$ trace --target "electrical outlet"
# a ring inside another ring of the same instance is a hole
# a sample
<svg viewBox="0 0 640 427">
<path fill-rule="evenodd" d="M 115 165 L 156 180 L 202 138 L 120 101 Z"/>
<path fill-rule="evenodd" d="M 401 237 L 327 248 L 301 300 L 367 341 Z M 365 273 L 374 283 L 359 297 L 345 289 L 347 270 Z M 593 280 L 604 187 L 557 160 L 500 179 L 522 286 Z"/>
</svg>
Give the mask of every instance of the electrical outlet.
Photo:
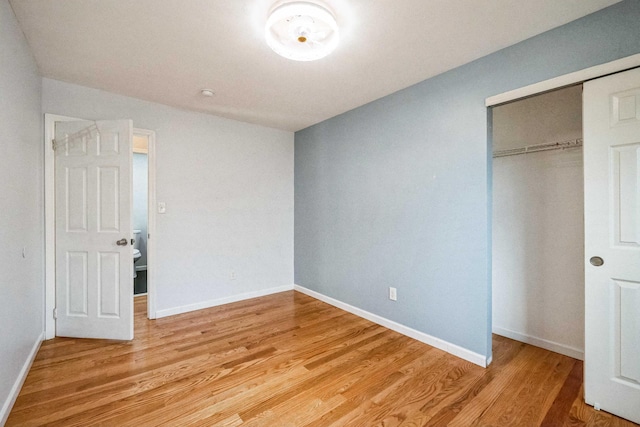
<svg viewBox="0 0 640 427">
<path fill-rule="evenodd" d="M 389 287 L 389 298 L 390 300 L 397 301 L 397 289 L 394 287 Z"/>
<path fill-rule="evenodd" d="M 236 278 L 236 273 L 235 271 L 231 271 L 230 274 L 230 280 L 235 280 Z"/>
</svg>

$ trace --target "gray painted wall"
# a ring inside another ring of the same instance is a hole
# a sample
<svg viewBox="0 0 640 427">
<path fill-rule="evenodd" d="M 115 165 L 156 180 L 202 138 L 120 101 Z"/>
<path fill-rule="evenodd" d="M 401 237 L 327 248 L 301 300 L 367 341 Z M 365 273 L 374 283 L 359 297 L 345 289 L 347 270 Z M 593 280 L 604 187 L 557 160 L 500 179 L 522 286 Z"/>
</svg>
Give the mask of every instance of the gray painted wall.
<svg viewBox="0 0 640 427">
<path fill-rule="evenodd" d="M 484 355 L 491 356 L 490 221 L 491 192 L 486 97 L 640 52 L 640 1 L 628 0 L 528 40 L 296 133 L 295 140 L 295 282 L 300 285 Z M 398 302 L 391 302 L 387 296 L 388 286 L 398 287 Z"/>
<path fill-rule="evenodd" d="M 157 310 L 163 311 L 207 303 L 244 294 L 293 284 L 293 133 L 239 122 L 204 114 L 184 111 L 162 105 L 45 78 L 43 82 L 43 112 L 90 119 L 132 119 L 134 127 L 156 131 L 156 201 L 166 203 L 166 214 L 157 214 L 155 240 L 157 257 L 154 262 Z M 232 281 L 230 272 L 235 270 L 236 278 Z"/>
<path fill-rule="evenodd" d="M 0 0 L 0 143 L 2 150 L 0 157 L 0 295 L 0 408 L 0 425 L 4 424 L 3 417 L 8 415 L 9 395 L 30 352 L 41 336 L 43 329 L 43 254 L 42 161 L 42 122 L 40 106 L 41 82 L 35 63 L 7 0 Z"/>
</svg>

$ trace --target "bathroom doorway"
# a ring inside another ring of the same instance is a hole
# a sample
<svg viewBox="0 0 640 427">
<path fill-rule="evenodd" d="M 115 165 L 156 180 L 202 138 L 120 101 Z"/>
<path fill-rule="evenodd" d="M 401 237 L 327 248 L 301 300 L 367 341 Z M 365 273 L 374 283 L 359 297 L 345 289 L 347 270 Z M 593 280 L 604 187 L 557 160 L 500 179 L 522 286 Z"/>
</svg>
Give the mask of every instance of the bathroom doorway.
<svg viewBox="0 0 640 427">
<path fill-rule="evenodd" d="M 132 170 L 133 184 L 133 209 L 132 216 L 134 239 L 134 297 L 147 295 L 147 271 L 148 259 L 147 255 L 148 217 L 148 136 L 134 133 L 132 150 L 133 152 Z"/>
</svg>

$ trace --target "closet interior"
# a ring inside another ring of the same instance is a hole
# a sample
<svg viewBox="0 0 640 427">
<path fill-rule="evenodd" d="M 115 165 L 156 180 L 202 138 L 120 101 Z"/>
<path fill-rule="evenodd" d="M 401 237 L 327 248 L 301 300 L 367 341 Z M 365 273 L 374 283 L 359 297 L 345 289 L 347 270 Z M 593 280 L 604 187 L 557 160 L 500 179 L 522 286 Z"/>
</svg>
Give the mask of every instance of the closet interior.
<svg viewBox="0 0 640 427">
<path fill-rule="evenodd" d="M 492 108 L 493 188 L 492 259 L 493 333 L 508 337 L 583 360 L 584 344 L 584 253 L 582 122 L 582 85 L 576 85 Z"/>
</svg>

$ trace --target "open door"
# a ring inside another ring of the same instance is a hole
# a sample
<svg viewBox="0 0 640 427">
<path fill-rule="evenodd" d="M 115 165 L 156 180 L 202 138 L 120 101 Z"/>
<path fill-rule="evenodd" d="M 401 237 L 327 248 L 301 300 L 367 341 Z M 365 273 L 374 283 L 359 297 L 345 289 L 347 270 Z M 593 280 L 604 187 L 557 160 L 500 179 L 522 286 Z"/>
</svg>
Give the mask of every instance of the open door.
<svg viewBox="0 0 640 427">
<path fill-rule="evenodd" d="M 132 122 L 128 120 L 90 122 L 86 121 L 56 122 L 54 147 L 55 151 L 56 313 L 56 336 L 129 340 L 133 338 L 133 265 L 131 241 L 132 236 L 131 209 Z"/>
<path fill-rule="evenodd" d="M 584 83 L 583 99 L 585 202 L 585 304 L 585 403 L 640 424 L 640 68 Z"/>
</svg>

